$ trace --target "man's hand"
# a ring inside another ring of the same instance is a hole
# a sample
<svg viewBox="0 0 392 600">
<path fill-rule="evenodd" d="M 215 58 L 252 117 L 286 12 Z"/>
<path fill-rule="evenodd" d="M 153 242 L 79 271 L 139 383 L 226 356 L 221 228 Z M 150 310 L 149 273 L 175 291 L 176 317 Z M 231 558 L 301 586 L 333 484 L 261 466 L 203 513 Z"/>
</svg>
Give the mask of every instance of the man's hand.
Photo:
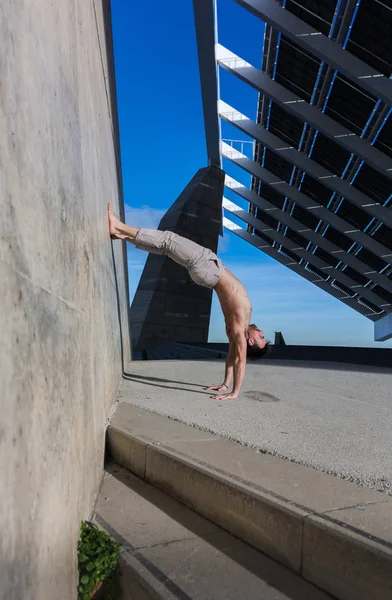
<svg viewBox="0 0 392 600">
<path fill-rule="evenodd" d="M 223 384 L 219 385 L 211 386 L 204 388 L 207 391 L 211 390 L 216 391 L 223 391 L 224 389 L 228 389 L 228 387 L 226 384 Z"/>
<path fill-rule="evenodd" d="M 236 394 L 232 392 L 233 393 L 228 393 L 215 396 L 212 396 L 210 397 L 216 400 L 220 400 L 235 399 L 238 397 L 238 394 Z"/>
</svg>

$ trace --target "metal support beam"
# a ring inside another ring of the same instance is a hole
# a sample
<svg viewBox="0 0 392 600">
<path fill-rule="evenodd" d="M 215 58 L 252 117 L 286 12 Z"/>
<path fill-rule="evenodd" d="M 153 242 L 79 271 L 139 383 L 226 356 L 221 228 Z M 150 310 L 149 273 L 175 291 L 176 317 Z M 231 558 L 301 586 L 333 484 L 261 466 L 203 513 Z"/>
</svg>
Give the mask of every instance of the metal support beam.
<svg viewBox="0 0 392 600">
<path fill-rule="evenodd" d="M 378 284 L 388 290 L 391 284 L 390 280 L 385 275 L 373 270 L 354 255 L 345 251 L 321 235 L 320 232 L 310 229 L 304 224 L 295 218 L 288 212 L 280 210 L 269 201 L 240 183 L 226 174 L 225 179 L 225 184 L 226 188 L 231 190 L 246 201 L 271 215 L 282 223 L 298 233 L 310 242 L 327 252 L 345 265 L 349 266 L 373 282 Z M 375 303 L 379 305 L 386 301 L 379 297 Z"/>
<path fill-rule="evenodd" d="M 218 77 L 215 53 L 215 0 L 193 0 L 193 4 L 195 25 L 202 99 L 205 129 L 207 150 L 209 165 L 214 165 L 220 167 L 221 162 L 219 142 L 220 144 L 220 128 L 217 110 L 218 88 Z"/>
<path fill-rule="evenodd" d="M 302 246 L 300 246 L 282 233 L 279 232 L 263 221 L 262 215 L 258 217 L 253 216 L 226 198 L 223 198 L 223 208 L 230 213 L 269 237 L 273 241 L 277 242 L 298 256 L 298 260 L 303 259 L 324 272 L 329 279 L 324 282 L 326 292 L 333 281 L 334 281 L 352 290 L 353 296 L 357 295 L 377 306 L 384 304 L 381 308 L 386 311 L 392 307 L 368 288 L 365 288 L 349 277 L 343 272 L 334 268 L 316 255 Z"/>
<path fill-rule="evenodd" d="M 261 179 L 266 184 L 272 187 L 285 196 L 286 196 L 314 214 L 320 219 L 327 222 L 336 229 L 344 234 L 350 239 L 360 244 L 390 264 L 392 260 L 392 251 L 369 236 L 365 233 L 358 229 L 351 229 L 349 224 L 337 215 L 315 201 L 275 175 L 260 165 L 234 149 L 223 141 L 221 145 L 222 151 L 222 155 L 245 170 L 249 173 Z"/>
<path fill-rule="evenodd" d="M 308 271 L 301 265 L 292 260 L 268 244 L 264 241 L 249 233 L 225 217 L 223 217 L 223 224 L 226 229 L 231 231 L 263 252 L 280 263 L 309 281 L 324 291 L 325 291 L 345 304 L 375 322 L 379 317 L 374 313 L 369 313 L 369 309 L 361 304 L 354 298 L 344 295 L 337 289 L 330 286 L 326 289 L 324 280 L 319 279 L 312 273 Z"/>
<path fill-rule="evenodd" d="M 278 32 L 266 24 L 264 32 L 263 53 L 261 71 L 266 73 L 272 75 L 274 67 L 274 59 L 279 37 Z M 268 109 L 270 101 L 263 93 L 259 92 L 256 117 L 257 121 L 264 126 L 266 125 L 268 114 Z M 254 154 L 254 159 L 259 162 L 263 151 L 262 144 L 256 143 Z M 259 185 L 259 180 L 252 176 L 251 185 L 251 190 L 257 190 Z"/>
<path fill-rule="evenodd" d="M 251 137 L 260 142 L 274 152 L 292 164 L 305 171 L 312 177 L 332 191 L 338 193 L 370 215 L 368 220 L 370 221 L 373 216 L 386 224 L 392 226 L 392 211 L 388 208 L 376 202 L 354 187 L 347 181 L 341 179 L 302 153 L 292 147 L 288 146 L 286 142 L 254 122 L 250 119 L 222 101 L 219 101 L 219 113 L 222 118 L 236 127 Z"/>
<path fill-rule="evenodd" d="M 392 313 L 390 313 L 375 322 L 374 327 L 374 340 L 377 342 L 388 341 L 386 340 L 392 339 Z"/>
<path fill-rule="evenodd" d="M 329 138 L 360 158 L 377 171 L 392 179 L 392 159 L 378 150 L 366 140 L 361 138 L 336 122 L 321 111 L 270 78 L 267 74 L 263 73 L 218 43 L 216 53 L 218 64 L 239 78 L 259 91 L 264 93 L 288 112 L 305 122 L 309 123 Z"/>
<path fill-rule="evenodd" d="M 356 85 L 387 104 L 392 106 L 392 81 L 347 51 L 338 43 L 332 40 L 304 22 L 289 11 L 273 0 L 236 0 L 236 2 L 273 27 L 284 34 L 288 38 L 308 52 L 324 61 L 349 79 Z"/>
</svg>

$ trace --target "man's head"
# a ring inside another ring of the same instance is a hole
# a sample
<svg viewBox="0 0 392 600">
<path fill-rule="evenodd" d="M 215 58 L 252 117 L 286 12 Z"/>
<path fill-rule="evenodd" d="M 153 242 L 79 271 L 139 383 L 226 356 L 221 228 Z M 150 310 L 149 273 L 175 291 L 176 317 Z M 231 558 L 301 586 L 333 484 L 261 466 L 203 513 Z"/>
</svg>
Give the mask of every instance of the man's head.
<svg viewBox="0 0 392 600">
<path fill-rule="evenodd" d="M 248 326 L 247 349 L 247 357 L 251 359 L 258 359 L 264 356 L 269 353 L 270 349 L 270 343 L 265 339 L 263 331 L 257 328 L 257 326 L 253 324 Z"/>
</svg>

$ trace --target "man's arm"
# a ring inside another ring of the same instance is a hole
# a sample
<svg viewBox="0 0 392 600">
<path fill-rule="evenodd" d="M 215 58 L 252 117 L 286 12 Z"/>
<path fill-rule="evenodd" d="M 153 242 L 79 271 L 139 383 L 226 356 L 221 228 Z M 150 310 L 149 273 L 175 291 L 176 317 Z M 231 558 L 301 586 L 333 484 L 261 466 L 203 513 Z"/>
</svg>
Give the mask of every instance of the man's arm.
<svg viewBox="0 0 392 600">
<path fill-rule="evenodd" d="M 225 376 L 225 377 L 223 385 L 228 389 L 230 385 L 233 378 L 233 374 L 234 354 L 234 346 L 232 342 L 233 341 L 229 341 L 229 349 L 226 361 Z"/>
<path fill-rule="evenodd" d="M 223 384 L 206 387 L 205 390 L 223 391 L 224 389 L 228 389 L 230 385 L 233 378 L 234 362 L 234 345 L 232 341 L 229 341 L 229 347 L 225 367 L 225 376 Z"/>
<path fill-rule="evenodd" d="M 240 335 L 242 336 L 238 336 L 234 342 L 235 349 L 234 352 L 234 363 L 233 365 L 234 381 L 232 394 L 236 397 L 239 395 L 240 389 L 242 385 L 245 374 L 246 369 L 246 365 L 247 347 L 246 340 L 244 334 Z"/>
<path fill-rule="evenodd" d="M 215 396 L 214 398 L 218 400 L 224 399 L 237 398 L 239 394 L 243 381 L 245 375 L 247 347 L 246 341 L 243 331 L 239 332 L 234 332 L 230 341 L 230 344 L 232 348 L 231 357 L 231 371 L 234 377 L 233 388 L 232 392 Z"/>
</svg>

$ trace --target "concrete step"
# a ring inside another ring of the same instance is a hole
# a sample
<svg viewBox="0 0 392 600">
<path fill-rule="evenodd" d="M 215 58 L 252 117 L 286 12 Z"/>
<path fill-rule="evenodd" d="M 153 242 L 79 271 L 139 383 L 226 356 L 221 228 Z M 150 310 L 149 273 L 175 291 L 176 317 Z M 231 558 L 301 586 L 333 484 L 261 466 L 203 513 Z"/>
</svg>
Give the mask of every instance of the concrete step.
<svg viewBox="0 0 392 600">
<path fill-rule="evenodd" d="M 128 471 L 113 463 L 108 465 L 96 510 L 95 522 L 122 544 L 120 560 L 122 600 L 189 600 L 193 599 L 212 600 L 327 600 L 331 597 L 282 566 L 197 514 L 157 489 L 139 479 Z"/>
<path fill-rule="evenodd" d="M 231 441 L 155 414 L 127 403 L 119 403 L 107 432 L 110 451 L 116 462 L 219 526 L 298 573 L 327 592 L 342 600 L 386 600 L 392 598 L 392 498 L 387 495 L 276 457 L 260 453 Z"/>
</svg>

